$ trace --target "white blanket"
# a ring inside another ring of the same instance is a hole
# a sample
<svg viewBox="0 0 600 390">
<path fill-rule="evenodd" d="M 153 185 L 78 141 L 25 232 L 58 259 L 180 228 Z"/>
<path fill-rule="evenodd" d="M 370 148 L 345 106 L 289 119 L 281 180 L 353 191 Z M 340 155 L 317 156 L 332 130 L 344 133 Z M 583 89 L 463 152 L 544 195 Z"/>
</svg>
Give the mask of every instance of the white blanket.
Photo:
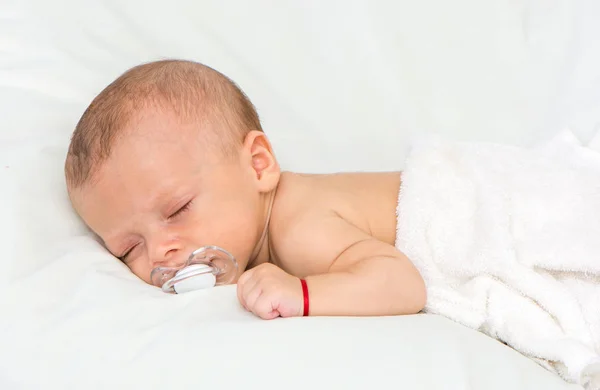
<svg viewBox="0 0 600 390">
<path fill-rule="evenodd" d="M 403 174 L 398 206 L 397 246 L 415 263 L 425 279 L 428 289 L 427 312 L 441 314 L 500 340 L 568 380 L 594 389 L 600 386 L 600 153 L 592 148 L 599 146 L 600 134 L 586 147 L 580 145 L 571 133 L 563 132 L 547 143 L 534 148 L 524 148 L 477 142 L 455 142 L 434 138 L 418 140 L 411 150 Z"/>
</svg>

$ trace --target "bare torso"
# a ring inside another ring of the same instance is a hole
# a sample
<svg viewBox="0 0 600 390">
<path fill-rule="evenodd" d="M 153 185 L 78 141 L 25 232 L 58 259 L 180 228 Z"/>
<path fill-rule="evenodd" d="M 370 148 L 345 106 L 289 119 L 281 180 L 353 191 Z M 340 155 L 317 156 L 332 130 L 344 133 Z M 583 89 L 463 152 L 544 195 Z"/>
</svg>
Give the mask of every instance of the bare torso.
<svg viewBox="0 0 600 390">
<path fill-rule="evenodd" d="M 397 202 L 401 181 L 401 172 L 386 173 L 351 173 L 320 175 L 285 173 L 281 176 L 273 205 L 269 227 L 267 245 L 263 247 L 263 263 L 250 265 L 249 270 L 242 276 L 238 295 L 250 310 L 257 310 L 268 318 L 281 308 L 284 316 L 299 313 L 299 301 L 300 281 L 304 280 L 310 293 L 310 315 L 366 315 L 413 314 L 422 310 L 426 301 L 426 288 L 418 271 L 407 256 L 395 247 Z M 259 305 L 257 296 L 264 297 Z"/>
<path fill-rule="evenodd" d="M 338 218 L 355 227 L 367 235 L 390 245 L 394 245 L 396 236 L 396 210 L 401 177 L 401 172 L 371 173 L 306 174 L 283 172 L 278 189 L 269 228 L 272 239 L 271 262 L 291 273 L 302 275 L 325 272 L 333 259 L 324 258 L 320 261 L 311 258 L 320 256 L 319 246 L 323 247 L 322 237 L 312 236 L 307 232 L 290 229 L 291 225 L 304 226 L 310 230 L 310 226 L 319 226 L 327 221 Z M 313 253 L 310 260 L 300 262 L 292 256 L 282 254 L 293 252 Z M 315 229 L 315 235 L 319 234 L 319 229 Z M 305 248 L 312 245 L 316 248 Z"/>
</svg>

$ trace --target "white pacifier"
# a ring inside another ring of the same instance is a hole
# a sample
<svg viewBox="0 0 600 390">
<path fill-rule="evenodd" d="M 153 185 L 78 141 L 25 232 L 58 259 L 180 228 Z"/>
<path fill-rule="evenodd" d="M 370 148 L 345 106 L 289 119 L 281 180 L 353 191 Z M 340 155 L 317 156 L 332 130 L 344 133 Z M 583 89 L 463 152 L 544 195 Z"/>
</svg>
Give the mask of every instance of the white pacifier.
<svg viewBox="0 0 600 390">
<path fill-rule="evenodd" d="M 179 294 L 200 289 L 209 288 L 219 285 L 229 284 L 234 280 L 237 274 L 237 263 L 234 257 L 228 251 L 216 246 L 204 246 L 191 253 L 187 261 L 182 265 L 178 267 L 158 267 L 152 270 L 151 275 L 151 280 L 153 285 L 162 288 L 163 292 L 168 293 L 175 293 Z"/>
</svg>

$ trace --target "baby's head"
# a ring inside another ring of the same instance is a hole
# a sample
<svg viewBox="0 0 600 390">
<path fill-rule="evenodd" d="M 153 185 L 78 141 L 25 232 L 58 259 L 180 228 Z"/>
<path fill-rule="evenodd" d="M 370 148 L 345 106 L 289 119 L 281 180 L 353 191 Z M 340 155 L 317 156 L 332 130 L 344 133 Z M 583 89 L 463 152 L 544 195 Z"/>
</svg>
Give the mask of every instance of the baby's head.
<svg viewBox="0 0 600 390">
<path fill-rule="evenodd" d="M 235 256 L 242 273 L 256 248 L 263 230 L 269 199 L 278 184 L 280 171 L 269 142 L 263 132 L 254 106 L 237 86 L 221 73 L 201 64 L 187 61 L 167 60 L 140 65 L 129 70 L 104 89 L 87 108 L 74 131 L 65 166 L 68 191 L 73 206 L 84 221 L 103 241 L 108 250 L 123 261 L 138 277 L 149 283 L 151 270 L 156 266 L 182 264 L 192 251 L 201 246 L 214 245 L 224 248 Z"/>
</svg>

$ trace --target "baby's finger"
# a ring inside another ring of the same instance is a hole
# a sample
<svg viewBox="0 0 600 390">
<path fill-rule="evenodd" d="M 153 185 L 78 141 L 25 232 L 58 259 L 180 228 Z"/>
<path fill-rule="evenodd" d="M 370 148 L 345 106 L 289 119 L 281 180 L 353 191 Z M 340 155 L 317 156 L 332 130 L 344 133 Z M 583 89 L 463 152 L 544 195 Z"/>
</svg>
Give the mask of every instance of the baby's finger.
<svg viewBox="0 0 600 390">
<path fill-rule="evenodd" d="M 250 279 L 254 274 L 254 269 L 249 269 L 251 270 L 246 270 L 239 278 L 237 282 L 238 285 L 242 285 Z"/>
<path fill-rule="evenodd" d="M 257 314 L 254 309 L 255 308 L 255 304 L 262 292 L 262 288 L 261 287 L 258 283 L 254 283 L 253 285 L 244 291 L 244 300 L 249 310 Z"/>
<path fill-rule="evenodd" d="M 243 294 L 243 285 L 238 284 L 237 287 L 237 294 L 238 300 L 243 307 L 248 311 L 250 311 L 249 310 L 245 302 Z"/>
<path fill-rule="evenodd" d="M 272 298 L 267 294 L 261 294 L 258 298 L 254 306 L 253 312 L 261 318 L 266 320 L 270 320 L 275 318 L 279 316 L 280 314 L 278 310 L 274 309 L 273 305 L 274 303 Z"/>
<path fill-rule="evenodd" d="M 246 302 L 245 297 L 244 291 L 245 291 L 250 287 L 252 287 L 253 283 L 249 285 L 248 283 L 252 278 L 253 272 L 250 270 L 243 273 L 238 280 L 237 285 L 237 293 L 238 299 L 241 304 L 246 310 L 250 310 Z"/>
</svg>

